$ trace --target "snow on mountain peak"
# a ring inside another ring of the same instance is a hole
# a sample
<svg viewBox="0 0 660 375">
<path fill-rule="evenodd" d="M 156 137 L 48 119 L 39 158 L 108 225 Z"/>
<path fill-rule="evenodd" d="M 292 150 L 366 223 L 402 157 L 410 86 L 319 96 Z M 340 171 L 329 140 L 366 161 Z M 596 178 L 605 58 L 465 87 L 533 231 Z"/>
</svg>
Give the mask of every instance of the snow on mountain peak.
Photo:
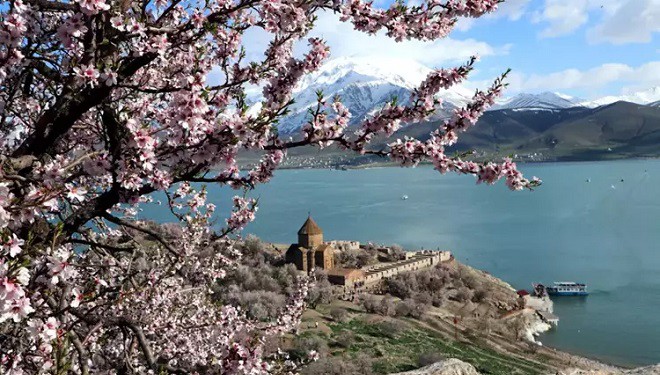
<svg viewBox="0 0 660 375">
<path fill-rule="evenodd" d="M 417 87 L 432 70 L 412 60 L 388 58 L 346 57 L 342 57 L 327 62 L 318 70 L 303 78 L 296 89 L 297 93 L 313 86 L 327 86 L 337 84 L 340 79 L 342 84 L 360 83 L 378 80 L 410 89 Z M 354 75 L 353 79 L 347 82 L 345 76 Z"/>
<path fill-rule="evenodd" d="M 607 96 L 590 101 L 586 101 L 579 103 L 580 105 L 591 108 L 607 105 L 620 101 L 624 101 L 642 105 L 648 105 L 655 102 L 660 101 L 660 86 L 656 86 L 645 90 L 619 96 Z"/>
<path fill-rule="evenodd" d="M 575 99 L 570 96 L 558 93 L 550 92 L 543 92 L 538 94 L 522 93 L 515 96 L 498 101 L 496 105 L 492 107 L 492 110 L 507 109 L 532 109 L 536 110 L 543 109 L 555 109 L 568 108 L 576 106 Z"/>
<path fill-rule="evenodd" d="M 291 109 L 291 114 L 281 121 L 279 127 L 280 131 L 287 133 L 295 132 L 307 121 L 307 109 L 316 104 L 316 91 L 321 90 L 326 98 L 338 95 L 353 115 L 353 123 L 356 123 L 383 106 L 396 95 L 403 104 L 409 99 L 410 91 L 419 86 L 431 71 L 433 70 L 413 60 L 397 58 L 342 57 L 327 62 L 316 71 L 304 77 L 299 83 L 294 91 L 295 104 Z M 472 91 L 460 86 L 456 86 L 438 93 L 444 101 L 446 109 L 465 105 L 472 96 Z"/>
</svg>

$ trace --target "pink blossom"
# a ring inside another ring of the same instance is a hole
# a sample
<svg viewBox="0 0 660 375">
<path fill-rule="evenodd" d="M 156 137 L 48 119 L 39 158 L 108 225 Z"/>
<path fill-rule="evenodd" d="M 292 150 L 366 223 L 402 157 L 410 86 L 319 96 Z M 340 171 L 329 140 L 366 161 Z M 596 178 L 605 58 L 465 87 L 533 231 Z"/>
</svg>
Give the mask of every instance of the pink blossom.
<svg viewBox="0 0 660 375">
<path fill-rule="evenodd" d="M 24 244 L 24 240 L 17 237 L 15 233 L 12 233 L 10 238 L 2 244 L 2 249 L 8 253 L 11 258 L 15 257 L 21 252 L 21 248 Z"/>
<path fill-rule="evenodd" d="M 100 78 L 103 83 L 107 86 L 112 86 L 116 85 L 118 81 L 118 77 L 117 73 L 109 70 L 105 70 L 100 74 Z"/>
<path fill-rule="evenodd" d="M 91 86 L 95 86 L 100 75 L 99 71 L 91 65 L 85 66 L 76 66 L 73 70 L 77 77 L 83 82 Z"/>
<path fill-rule="evenodd" d="M 76 289 L 74 288 L 72 291 L 72 302 L 71 300 L 70 305 L 72 308 L 76 308 L 79 307 L 80 304 L 83 299 L 83 295 Z"/>
<path fill-rule="evenodd" d="M 105 0 L 75 0 L 79 3 L 82 10 L 85 14 L 91 15 L 99 13 L 101 11 L 105 11 L 110 9 L 110 5 L 106 4 Z"/>
<path fill-rule="evenodd" d="M 67 184 L 65 185 L 68 191 L 67 194 L 67 198 L 73 201 L 78 202 L 83 202 L 85 199 L 85 195 L 87 194 L 87 190 L 86 189 L 82 187 L 74 186 L 71 184 Z"/>
</svg>

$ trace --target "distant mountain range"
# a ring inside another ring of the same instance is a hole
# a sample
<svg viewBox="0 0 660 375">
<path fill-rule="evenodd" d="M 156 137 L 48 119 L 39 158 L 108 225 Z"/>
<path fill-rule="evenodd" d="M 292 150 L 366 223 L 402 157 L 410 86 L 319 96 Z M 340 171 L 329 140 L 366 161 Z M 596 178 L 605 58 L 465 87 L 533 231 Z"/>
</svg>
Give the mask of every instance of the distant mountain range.
<svg viewBox="0 0 660 375">
<path fill-rule="evenodd" d="M 504 109 L 489 111 L 482 116 L 476 125 L 460 136 L 459 141 L 455 147 L 455 151 L 476 150 L 498 155 L 536 155 L 530 160 L 591 160 L 639 157 L 660 157 L 660 106 L 642 105 L 621 101 L 596 108 L 576 107 L 548 110 L 532 110 Z M 412 125 L 399 131 L 394 137 L 413 136 L 425 140 L 438 124 L 435 120 L 427 123 Z"/>
<path fill-rule="evenodd" d="M 657 106 L 660 101 L 660 85 L 646 90 L 620 96 L 608 96 L 591 101 L 585 101 L 577 104 L 585 107 L 594 108 L 600 106 L 607 105 L 621 101 L 644 105 L 653 105 Z"/>
<path fill-rule="evenodd" d="M 326 98 L 331 98 L 338 94 L 353 115 L 351 125 L 358 123 L 395 97 L 403 104 L 407 104 L 410 90 L 418 86 L 432 70 L 412 60 L 400 59 L 365 58 L 339 58 L 326 63 L 317 71 L 303 79 L 294 92 L 294 103 L 288 116 L 281 120 L 278 126 L 281 133 L 295 135 L 309 118 L 308 110 L 316 104 L 316 92 L 321 90 Z M 622 101 L 643 105 L 660 107 L 660 86 L 648 90 L 621 96 L 609 96 L 589 101 L 584 100 L 559 93 L 545 92 L 537 94 L 523 93 L 499 101 L 491 110 L 531 111 L 536 114 L 540 111 L 553 111 L 579 107 L 592 109 Z M 473 91 L 461 86 L 457 86 L 440 92 L 438 96 L 443 99 L 443 106 L 431 120 L 448 116 L 454 108 L 465 105 L 473 95 Z M 258 100 L 257 94 L 252 100 Z"/>
</svg>

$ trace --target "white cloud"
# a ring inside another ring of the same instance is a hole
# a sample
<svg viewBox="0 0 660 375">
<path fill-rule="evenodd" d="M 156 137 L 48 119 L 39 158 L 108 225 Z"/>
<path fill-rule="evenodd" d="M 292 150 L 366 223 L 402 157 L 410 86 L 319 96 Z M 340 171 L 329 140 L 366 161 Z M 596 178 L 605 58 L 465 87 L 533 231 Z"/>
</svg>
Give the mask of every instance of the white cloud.
<svg viewBox="0 0 660 375">
<path fill-rule="evenodd" d="M 318 12 L 318 19 L 308 37 L 322 37 L 330 47 L 331 58 L 354 56 L 379 58 L 384 57 L 404 58 L 415 60 L 430 67 L 439 67 L 447 63 L 463 62 L 475 54 L 483 57 L 508 54 L 512 45 L 492 46 L 488 43 L 472 39 L 454 39 L 450 37 L 430 42 L 423 42 L 415 40 L 405 40 L 401 42 L 396 42 L 382 31 L 372 36 L 353 29 L 352 24 L 340 21 L 338 15 L 331 12 Z M 263 59 L 263 53 L 271 39 L 272 35 L 258 28 L 250 28 L 244 35 L 242 44 L 246 49 L 247 61 L 254 61 Z M 306 38 L 297 43 L 295 50 L 296 56 L 300 56 L 308 50 Z"/>
<path fill-rule="evenodd" d="M 660 0 L 628 0 L 626 3 L 614 8 L 613 11 L 606 15 L 600 23 L 587 32 L 588 40 L 595 43 L 604 42 L 608 42 L 614 44 L 637 43 L 647 43 L 651 41 L 654 33 L 660 32 Z"/>
<path fill-rule="evenodd" d="M 326 40 L 331 49 L 331 58 L 350 56 L 363 56 L 375 58 L 388 57 L 412 59 L 431 67 L 439 67 L 446 63 L 462 62 L 471 56 L 476 54 L 482 57 L 486 56 L 507 54 L 512 45 L 497 46 L 496 47 L 484 42 L 471 39 L 460 40 L 451 38 L 447 38 L 431 42 L 422 42 L 415 40 L 397 42 L 386 36 L 384 32 L 380 32 L 375 35 L 370 35 L 354 30 L 352 24 L 339 21 L 338 16 L 329 12 L 319 13 L 318 21 L 309 36 L 321 37 Z M 298 52 L 305 52 L 304 44 L 299 46 Z"/>
<path fill-rule="evenodd" d="M 499 6 L 497 11 L 487 16 L 488 17 L 506 17 L 510 20 L 517 20 L 521 18 L 530 2 L 530 0 L 508 0 Z"/>
<path fill-rule="evenodd" d="M 595 12 L 601 14 L 600 20 L 586 32 L 589 41 L 594 43 L 605 42 L 616 44 L 651 42 L 653 32 L 660 32 L 660 0 L 545 0 L 542 10 L 535 12 L 532 16 L 532 22 L 546 25 L 538 34 L 542 37 L 556 37 L 571 34 L 589 22 L 591 15 Z"/>
<path fill-rule="evenodd" d="M 481 19 L 490 19 L 507 18 L 508 20 L 515 21 L 520 19 L 525 13 L 530 2 L 530 0 L 508 0 L 499 5 L 497 10 L 482 17 Z M 478 19 L 472 18 L 460 18 L 456 25 L 456 29 L 460 31 L 468 31 Z"/>
<path fill-rule="evenodd" d="M 542 75 L 536 74 L 529 75 L 515 72 L 508 77 L 509 87 L 509 92 L 530 92 L 562 90 L 580 90 L 602 96 L 601 90 L 612 84 L 626 86 L 622 93 L 643 89 L 654 86 L 660 85 L 660 61 L 654 61 L 635 67 L 617 63 L 603 64 L 587 70 L 569 69 Z"/>
<path fill-rule="evenodd" d="M 542 37 L 556 37 L 569 34 L 573 32 L 588 21 L 589 0 L 545 0 L 542 11 L 536 11 L 532 18 L 532 22 L 537 23 L 547 23 L 547 26 L 538 34 Z"/>
</svg>

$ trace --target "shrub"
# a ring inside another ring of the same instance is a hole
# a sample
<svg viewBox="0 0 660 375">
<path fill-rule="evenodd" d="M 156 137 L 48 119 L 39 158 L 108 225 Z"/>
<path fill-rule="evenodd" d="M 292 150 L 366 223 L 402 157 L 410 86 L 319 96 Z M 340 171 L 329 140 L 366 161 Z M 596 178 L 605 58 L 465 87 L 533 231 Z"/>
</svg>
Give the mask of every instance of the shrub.
<svg viewBox="0 0 660 375">
<path fill-rule="evenodd" d="M 310 286 L 306 300 L 310 308 L 315 308 L 318 304 L 322 304 L 331 302 L 333 295 L 332 286 L 327 279 L 327 276 L 323 270 L 317 268 L 315 274 L 316 281 Z"/>
<path fill-rule="evenodd" d="M 378 323 L 378 327 L 380 331 L 382 331 L 383 335 L 387 337 L 393 338 L 398 335 L 406 331 L 407 327 L 403 322 L 396 320 L 386 320 Z"/>
<path fill-rule="evenodd" d="M 277 317 L 286 304 L 286 296 L 280 293 L 260 290 L 256 291 L 233 290 L 228 296 L 227 301 L 232 304 L 243 307 L 247 314 L 250 318 L 262 321 Z"/>
<path fill-rule="evenodd" d="M 335 341 L 336 344 L 341 347 L 346 348 L 350 347 L 353 343 L 355 340 L 355 335 L 354 333 L 350 331 L 344 330 L 336 336 Z"/>
<path fill-rule="evenodd" d="M 382 298 L 378 306 L 377 311 L 380 315 L 389 316 L 394 316 L 395 314 L 395 304 L 392 298 L 390 297 L 385 297 L 383 298 Z"/>
<path fill-rule="evenodd" d="M 418 365 L 419 367 L 423 367 L 442 361 L 446 360 L 447 357 L 442 353 L 440 352 L 434 351 L 432 352 L 423 353 L 423 354 L 419 356 L 418 361 Z"/>
<path fill-rule="evenodd" d="M 474 293 L 472 300 L 474 302 L 479 303 L 485 300 L 488 295 L 488 291 L 484 289 L 477 289 Z"/>
<path fill-rule="evenodd" d="M 396 304 L 395 312 L 397 317 L 405 317 L 409 315 L 410 313 L 410 308 L 406 302 L 400 302 Z"/>
<path fill-rule="evenodd" d="M 292 354 L 298 358 L 305 358 L 309 352 L 309 351 L 314 350 L 322 357 L 326 356 L 329 352 L 328 344 L 324 339 L 317 336 L 309 335 L 303 336 L 296 336 L 293 343 L 293 347 Z"/>
<path fill-rule="evenodd" d="M 389 262 L 405 259 L 406 254 L 405 250 L 399 245 L 395 244 L 390 246 L 389 251 L 384 257 L 386 261 L 391 261 Z"/>
<path fill-rule="evenodd" d="M 373 374 L 371 359 L 363 356 L 359 356 L 355 358 L 333 357 L 323 358 L 316 362 L 310 364 L 304 367 L 301 372 L 302 375 L 369 375 Z"/>
<path fill-rule="evenodd" d="M 461 302 L 466 302 L 472 300 L 474 293 L 472 290 L 464 286 L 461 286 L 461 287 L 457 289 L 454 297 L 456 301 Z"/>
<path fill-rule="evenodd" d="M 412 293 L 411 278 L 397 275 L 395 278 L 389 279 L 385 281 L 388 293 L 396 297 L 403 299 L 409 298 Z"/>
<path fill-rule="evenodd" d="M 368 313 L 377 313 L 378 311 L 379 302 L 378 298 L 372 295 L 368 294 L 363 296 L 362 296 L 359 301 L 361 305 L 365 310 Z"/>
<path fill-rule="evenodd" d="M 330 315 L 335 322 L 344 322 L 348 318 L 348 314 L 346 310 L 341 308 L 332 308 L 330 311 Z"/>
<path fill-rule="evenodd" d="M 411 301 L 410 303 L 409 301 L 410 307 L 410 311 L 409 316 L 413 318 L 418 319 L 422 317 L 426 312 L 428 309 L 428 305 L 426 304 L 413 301 Z"/>
</svg>

